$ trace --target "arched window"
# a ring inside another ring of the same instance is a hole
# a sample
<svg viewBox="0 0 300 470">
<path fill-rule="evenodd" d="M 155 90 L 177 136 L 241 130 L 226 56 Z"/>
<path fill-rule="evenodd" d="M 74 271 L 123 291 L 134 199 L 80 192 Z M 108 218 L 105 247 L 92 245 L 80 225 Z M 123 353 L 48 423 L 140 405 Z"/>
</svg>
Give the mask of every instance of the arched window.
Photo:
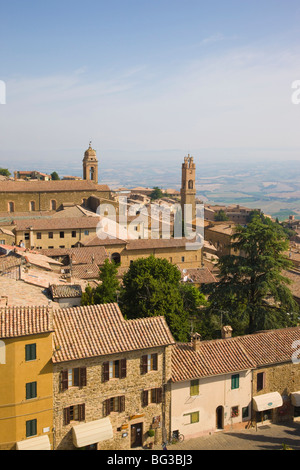
<svg viewBox="0 0 300 470">
<path fill-rule="evenodd" d="M 189 180 L 188 184 L 188 188 L 190 189 L 194 189 L 193 188 L 194 185 L 193 180 Z"/>
<path fill-rule="evenodd" d="M 6 354 L 5 343 L 2 341 L 0 341 L 0 365 L 2 364 L 6 364 Z"/>
<path fill-rule="evenodd" d="M 30 211 L 35 211 L 35 201 L 30 201 Z"/>
<path fill-rule="evenodd" d="M 95 170 L 94 167 L 91 167 L 90 170 L 90 180 L 93 180 L 94 178 L 94 174 Z"/>
<path fill-rule="evenodd" d="M 111 261 L 115 263 L 116 264 L 120 264 L 121 260 L 120 254 L 118 253 L 113 253 L 111 256 Z"/>
<path fill-rule="evenodd" d="M 51 200 L 50 203 L 50 209 L 54 211 L 56 211 L 57 207 L 57 205 L 56 200 Z"/>
<path fill-rule="evenodd" d="M 14 212 L 15 210 L 15 206 L 14 202 L 9 202 L 8 205 L 8 211 L 10 212 Z"/>
</svg>

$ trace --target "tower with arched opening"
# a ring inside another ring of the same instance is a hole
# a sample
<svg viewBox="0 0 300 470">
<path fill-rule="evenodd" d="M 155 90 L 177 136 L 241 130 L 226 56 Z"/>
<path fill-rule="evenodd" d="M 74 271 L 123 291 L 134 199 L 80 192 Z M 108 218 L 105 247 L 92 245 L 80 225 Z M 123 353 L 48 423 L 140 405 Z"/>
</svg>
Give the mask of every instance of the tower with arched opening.
<svg viewBox="0 0 300 470">
<path fill-rule="evenodd" d="M 85 180 L 92 181 L 97 184 L 98 184 L 98 162 L 96 154 L 96 151 L 91 147 L 91 143 L 90 141 L 89 147 L 85 152 L 83 162 L 83 179 Z"/>
</svg>

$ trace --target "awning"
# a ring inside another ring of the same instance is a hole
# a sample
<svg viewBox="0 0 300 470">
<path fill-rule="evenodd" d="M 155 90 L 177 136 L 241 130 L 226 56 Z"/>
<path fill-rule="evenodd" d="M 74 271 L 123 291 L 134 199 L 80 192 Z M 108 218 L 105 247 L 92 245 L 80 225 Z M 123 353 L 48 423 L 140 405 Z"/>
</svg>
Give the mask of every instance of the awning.
<svg viewBox="0 0 300 470">
<path fill-rule="evenodd" d="M 300 391 L 292 393 L 291 394 L 291 402 L 293 406 L 300 407 Z"/>
<path fill-rule="evenodd" d="M 274 392 L 272 393 L 266 394 L 255 397 L 253 397 L 253 409 L 256 411 L 264 411 L 280 407 L 283 405 L 283 401 L 281 396 L 278 392 Z"/>
<path fill-rule="evenodd" d="M 108 440 L 113 438 L 113 431 L 110 420 L 109 418 L 105 418 L 93 421 L 75 426 L 73 428 L 73 442 L 75 446 L 79 448 L 94 444 L 103 441 Z"/>
<path fill-rule="evenodd" d="M 16 447 L 17 450 L 51 450 L 51 446 L 48 435 L 44 435 L 46 436 L 42 436 L 28 439 L 23 441 L 17 442 Z"/>
</svg>

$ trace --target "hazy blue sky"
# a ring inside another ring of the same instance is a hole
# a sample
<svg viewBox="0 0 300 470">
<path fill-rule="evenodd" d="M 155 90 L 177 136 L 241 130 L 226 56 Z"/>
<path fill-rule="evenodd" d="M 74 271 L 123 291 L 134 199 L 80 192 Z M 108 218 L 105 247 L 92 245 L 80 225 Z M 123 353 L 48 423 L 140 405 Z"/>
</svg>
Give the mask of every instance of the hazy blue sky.
<svg viewBox="0 0 300 470">
<path fill-rule="evenodd" d="M 105 0 L 52 0 L 48 2 L 39 0 L 0 0 L 0 77 L 7 85 L 7 105 L 0 105 L 0 166 L 8 166 L 11 161 L 43 161 L 49 157 L 53 163 L 80 161 L 90 139 L 103 160 L 118 158 L 181 158 L 188 153 L 201 158 L 227 158 L 231 155 L 243 158 L 276 159 L 300 159 L 300 106 L 291 103 L 292 83 L 300 78 L 300 4 L 298 0 Z"/>
</svg>

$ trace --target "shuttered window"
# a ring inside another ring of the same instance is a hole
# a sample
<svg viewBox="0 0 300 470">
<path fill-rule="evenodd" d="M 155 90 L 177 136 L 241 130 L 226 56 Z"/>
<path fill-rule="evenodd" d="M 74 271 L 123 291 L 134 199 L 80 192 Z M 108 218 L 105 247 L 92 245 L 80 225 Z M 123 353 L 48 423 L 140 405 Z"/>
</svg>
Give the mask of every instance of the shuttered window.
<svg viewBox="0 0 300 470">
<path fill-rule="evenodd" d="M 105 400 L 104 404 L 104 408 L 103 413 L 104 411 L 104 416 L 108 416 L 111 412 L 124 412 L 125 410 L 125 396 L 120 396 L 116 397 L 113 397 L 106 400 Z"/>
<path fill-rule="evenodd" d="M 141 374 L 143 374 L 143 375 L 150 371 L 154 371 L 158 370 L 158 355 L 156 352 L 155 354 L 143 355 L 141 359 Z"/>
<path fill-rule="evenodd" d="M 25 347 L 25 359 L 26 363 L 28 361 L 36 360 L 36 344 L 34 343 L 32 344 L 26 344 Z"/>
<path fill-rule="evenodd" d="M 236 374 L 231 376 L 231 387 L 232 391 L 234 389 L 238 389 L 239 387 L 239 378 L 240 378 L 239 374 Z"/>
<path fill-rule="evenodd" d="M 75 368 L 73 369 L 69 369 L 61 371 L 61 391 L 64 391 L 73 386 L 82 387 L 86 386 L 87 381 L 86 376 L 86 368 Z"/>
<path fill-rule="evenodd" d="M 26 435 L 27 439 L 29 437 L 36 436 L 37 434 L 37 420 L 35 419 L 27 421 L 26 422 Z"/>
<path fill-rule="evenodd" d="M 103 363 L 103 382 L 106 382 L 114 378 L 125 378 L 127 374 L 127 363 L 126 359 L 122 359 L 122 360 L 111 361 Z"/>
<path fill-rule="evenodd" d="M 192 380 L 190 383 L 190 396 L 198 396 L 199 394 L 199 380 Z"/>
<path fill-rule="evenodd" d="M 37 382 L 26 383 L 26 400 L 33 399 L 37 397 Z"/>
<path fill-rule="evenodd" d="M 74 421 L 78 421 L 80 422 L 85 420 L 85 404 L 81 404 L 79 405 L 75 405 L 65 408 L 63 413 L 64 417 L 64 425 L 66 425 L 70 424 L 70 422 Z"/>
</svg>

